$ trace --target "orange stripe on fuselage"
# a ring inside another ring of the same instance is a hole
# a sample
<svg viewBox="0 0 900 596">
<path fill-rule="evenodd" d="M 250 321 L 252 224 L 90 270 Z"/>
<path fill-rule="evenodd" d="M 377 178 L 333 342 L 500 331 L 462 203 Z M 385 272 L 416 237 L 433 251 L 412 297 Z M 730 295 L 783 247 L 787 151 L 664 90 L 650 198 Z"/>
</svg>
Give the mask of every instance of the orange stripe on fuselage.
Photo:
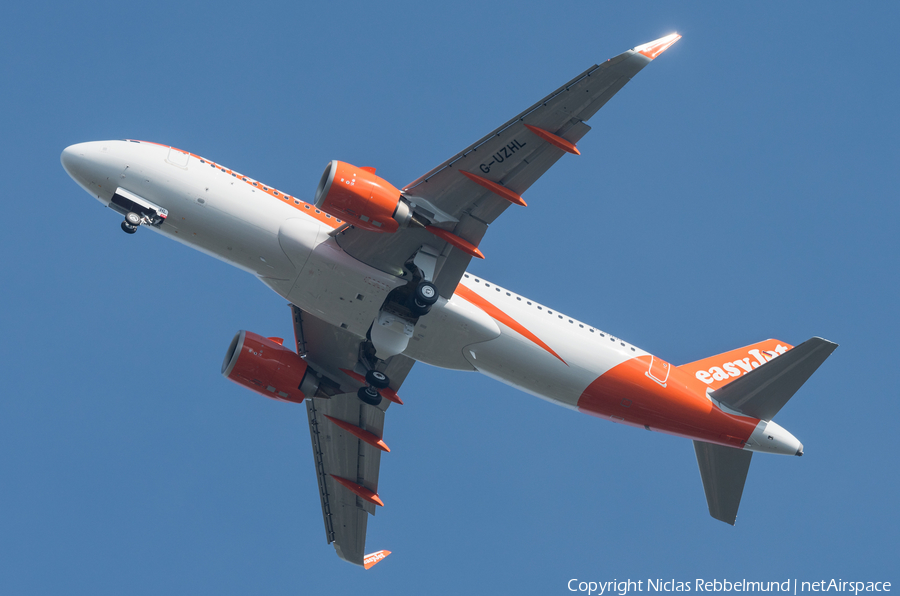
<svg viewBox="0 0 900 596">
<path fill-rule="evenodd" d="M 168 145 L 147 141 L 135 141 L 139 143 L 152 144 L 181 152 L 201 161 L 202 165 L 209 165 L 223 173 L 231 175 L 238 180 L 252 186 L 254 190 L 258 190 L 296 209 L 303 211 L 309 216 L 332 228 L 336 228 L 344 222 L 316 208 L 311 204 L 266 185 L 254 179 L 247 177 L 198 155 Z"/>
<path fill-rule="evenodd" d="M 472 290 L 461 284 L 459 284 L 456 289 L 455 294 L 479 308 L 497 321 L 505 325 L 542 348 L 568 366 L 568 364 L 553 350 L 539 338 L 510 316 L 501 310 L 484 298 Z"/>
<path fill-rule="evenodd" d="M 587 387 L 577 402 L 578 411 L 634 426 L 645 426 L 652 430 L 733 447 L 743 447 L 759 422 L 756 418 L 733 415 L 723 411 L 707 398 L 705 385 L 684 371 L 670 366 L 670 373 L 664 385 L 648 376 L 652 356 L 644 355 L 627 360 L 604 373 Z"/>
</svg>

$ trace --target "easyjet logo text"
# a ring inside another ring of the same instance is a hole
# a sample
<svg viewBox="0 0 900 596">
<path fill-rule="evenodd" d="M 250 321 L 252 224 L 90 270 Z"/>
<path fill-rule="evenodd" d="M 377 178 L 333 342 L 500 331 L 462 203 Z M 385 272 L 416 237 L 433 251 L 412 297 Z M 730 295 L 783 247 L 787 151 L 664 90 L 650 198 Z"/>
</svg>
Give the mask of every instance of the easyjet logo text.
<svg viewBox="0 0 900 596">
<path fill-rule="evenodd" d="M 776 357 L 788 351 L 788 347 L 778 344 L 773 351 L 762 351 L 758 349 L 754 349 L 748 350 L 749 356 L 742 359 L 726 362 L 719 366 L 713 366 L 708 369 L 696 371 L 695 375 L 697 379 L 707 384 L 711 384 L 715 381 L 721 381 L 741 376 L 755 369 Z"/>
</svg>

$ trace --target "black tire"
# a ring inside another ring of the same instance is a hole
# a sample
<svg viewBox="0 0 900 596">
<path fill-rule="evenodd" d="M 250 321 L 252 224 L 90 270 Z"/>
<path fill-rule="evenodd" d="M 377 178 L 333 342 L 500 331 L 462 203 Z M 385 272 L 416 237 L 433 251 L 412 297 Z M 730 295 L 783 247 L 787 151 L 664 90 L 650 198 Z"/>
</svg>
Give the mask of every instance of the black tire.
<svg viewBox="0 0 900 596">
<path fill-rule="evenodd" d="M 370 370 L 365 377 L 367 383 L 374 388 L 380 390 L 389 387 L 390 379 L 382 372 L 374 370 Z"/>
<path fill-rule="evenodd" d="M 416 288 L 413 294 L 413 300 L 417 305 L 426 306 L 430 306 L 436 303 L 439 297 L 439 292 L 436 286 L 432 282 L 422 281 Z"/>
<path fill-rule="evenodd" d="M 125 217 L 125 221 L 129 224 L 135 227 L 140 226 L 142 219 L 141 215 L 134 212 L 128 212 Z"/>
<path fill-rule="evenodd" d="M 410 311 L 414 317 L 420 317 L 425 315 L 429 313 L 431 309 L 431 306 L 418 304 L 420 303 L 412 299 L 408 305 Z"/>
<path fill-rule="evenodd" d="M 439 299 L 439 293 L 436 286 L 432 282 L 423 281 L 418 285 L 410 296 L 407 305 L 414 317 L 419 317 L 428 313 L 433 305 Z"/>
<path fill-rule="evenodd" d="M 130 225 L 128 222 L 124 221 L 121 223 L 121 227 L 123 231 L 129 234 L 133 234 L 137 231 L 137 227 Z"/>
<path fill-rule="evenodd" d="M 364 403 L 373 406 L 377 406 L 381 403 L 382 399 L 381 395 L 373 387 L 365 386 L 359 389 L 357 393 L 358 398 Z"/>
</svg>

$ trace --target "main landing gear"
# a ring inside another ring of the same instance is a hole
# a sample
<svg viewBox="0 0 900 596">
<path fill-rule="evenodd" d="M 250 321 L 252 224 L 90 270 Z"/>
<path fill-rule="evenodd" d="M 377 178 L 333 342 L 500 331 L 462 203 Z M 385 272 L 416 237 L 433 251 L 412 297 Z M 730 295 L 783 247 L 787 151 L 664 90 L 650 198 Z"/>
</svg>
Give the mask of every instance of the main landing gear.
<svg viewBox="0 0 900 596">
<path fill-rule="evenodd" d="M 375 370 L 370 370 L 366 375 L 366 382 L 373 387 L 380 390 L 389 387 L 390 381 L 388 377 L 382 372 Z"/>
<path fill-rule="evenodd" d="M 138 213 L 132 212 L 128 212 L 125 217 L 125 220 L 122 222 L 121 227 L 123 231 L 129 234 L 134 234 L 142 222 L 142 217 Z"/>
<path fill-rule="evenodd" d="M 422 316 L 428 313 L 433 305 L 437 302 L 439 295 L 437 287 L 432 283 L 428 281 L 423 281 L 419 283 L 410 296 L 407 306 L 411 310 L 413 315 L 417 317 Z"/>
<path fill-rule="evenodd" d="M 371 370 L 367 373 L 365 378 L 367 385 L 360 388 L 357 393 L 358 398 L 364 403 L 377 407 L 383 399 L 378 390 L 389 388 L 390 379 L 384 373 L 375 370 Z"/>
</svg>

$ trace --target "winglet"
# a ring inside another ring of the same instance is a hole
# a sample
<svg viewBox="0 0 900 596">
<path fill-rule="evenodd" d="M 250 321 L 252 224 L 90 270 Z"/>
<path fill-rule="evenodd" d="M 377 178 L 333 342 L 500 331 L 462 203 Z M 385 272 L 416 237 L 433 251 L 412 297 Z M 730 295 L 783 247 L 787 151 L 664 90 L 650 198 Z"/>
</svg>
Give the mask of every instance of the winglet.
<svg viewBox="0 0 900 596">
<path fill-rule="evenodd" d="M 673 33 L 669 35 L 648 43 L 635 47 L 633 51 L 641 54 L 652 60 L 657 57 L 682 37 L 678 33 Z"/>
<path fill-rule="evenodd" d="M 380 550 L 370 554 L 365 555 L 364 560 L 364 568 L 367 570 L 391 554 L 391 551 L 384 550 Z"/>
</svg>

